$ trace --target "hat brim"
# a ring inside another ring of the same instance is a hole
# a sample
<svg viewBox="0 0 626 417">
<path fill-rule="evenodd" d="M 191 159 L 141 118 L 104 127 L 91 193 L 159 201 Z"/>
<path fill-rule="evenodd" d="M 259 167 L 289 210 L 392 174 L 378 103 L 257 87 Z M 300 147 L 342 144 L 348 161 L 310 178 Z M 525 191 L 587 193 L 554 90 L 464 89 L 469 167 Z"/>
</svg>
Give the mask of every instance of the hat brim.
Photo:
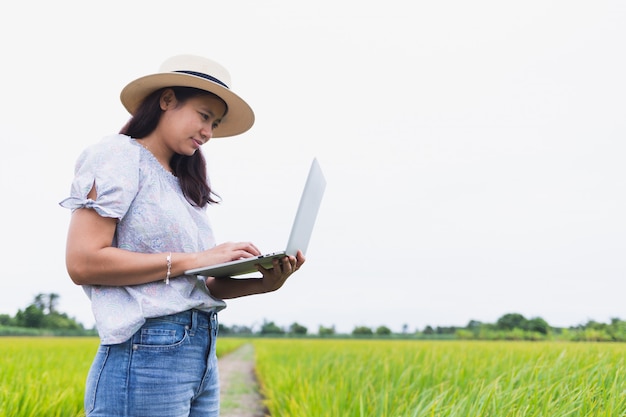
<svg viewBox="0 0 626 417">
<path fill-rule="evenodd" d="M 142 101 L 151 93 L 159 89 L 167 87 L 193 87 L 213 93 L 225 101 L 228 109 L 227 113 L 213 133 L 213 138 L 234 136 L 243 133 L 251 128 L 255 120 L 254 112 L 244 100 L 224 86 L 201 77 L 188 74 L 171 72 L 148 75 L 137 79 L 131 82 L 121 91 L 120 98 L 124 106 L 132 116 L 135 113 Z"/>
</svg>

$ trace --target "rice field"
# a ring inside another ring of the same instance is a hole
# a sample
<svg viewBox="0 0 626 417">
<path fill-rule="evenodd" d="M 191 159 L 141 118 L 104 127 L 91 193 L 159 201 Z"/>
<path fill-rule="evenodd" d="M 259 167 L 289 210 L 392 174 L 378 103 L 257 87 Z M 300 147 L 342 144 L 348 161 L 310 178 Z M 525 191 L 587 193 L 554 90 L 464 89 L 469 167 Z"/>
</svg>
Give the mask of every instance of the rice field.
<svg viewBox="0 0 626 417">
<path fill-rule="evenodd" d="M 82 412 L 84 383 L 88 369 L 98 344 L 97 339 L 33 338 L 0 338 L 0 417 L 66 417 L 79 416 Z"/>
<path fill-rule="evenodd" d="M 259 378 L 271 414 L 277 416 L 387 416 L 391 417 L 454 416 L 561 417 L 626 416 L 626 344 L 436 341 L 384 341 L 264 340 L 255 342 Z"/>
<path fill-rule="evenodd" d="M 433 341 L 338 340 L 309 339 L 251 339 L 256 351 L 258 378 L 272 416 L 378 416 L 393 417 L 494 416 L 555 417 L 626 416 L 626 344 L 592 343 Z M 0 417 L 73 417 L 82 416 L 82 401 L 85 377 L 98 344 L 97 338 L 0 338 Z M 222 354 L 249 340 L 222 337 L 218 342 L 218 355 Z"/>
<path fill-rule="evenodd" d="M 83 399 L 85 379 L 99 343 L 98 338 L 50 338 L 28 337 L 0 337 L 0 417 L 73 417 L 84 416 L 83 407 Z M 241 344 L 243 340 L 227 339 L 220 342 L 217 350 L 218 356 L 232 350 Z"/>
</svg>

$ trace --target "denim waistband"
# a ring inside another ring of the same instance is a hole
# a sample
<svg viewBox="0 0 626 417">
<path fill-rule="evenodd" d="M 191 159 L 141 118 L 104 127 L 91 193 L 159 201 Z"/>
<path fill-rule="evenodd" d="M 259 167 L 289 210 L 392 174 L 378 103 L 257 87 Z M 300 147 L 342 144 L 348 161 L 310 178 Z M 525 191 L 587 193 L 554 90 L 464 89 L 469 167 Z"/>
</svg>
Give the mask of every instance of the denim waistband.
<svg viewBox="0 0 626 417">
<path fill-rule="evenodd" d="M 156 317 L 147 319 L 152 321 L 166 321 L 184 325 L 191 329 L 194 328 L 202 328 L 217 329 L 218 325 L 217 316 L 217 312 L 213 311 L 204 311 L 193 309 L 169 315 Z"/>
</svg>

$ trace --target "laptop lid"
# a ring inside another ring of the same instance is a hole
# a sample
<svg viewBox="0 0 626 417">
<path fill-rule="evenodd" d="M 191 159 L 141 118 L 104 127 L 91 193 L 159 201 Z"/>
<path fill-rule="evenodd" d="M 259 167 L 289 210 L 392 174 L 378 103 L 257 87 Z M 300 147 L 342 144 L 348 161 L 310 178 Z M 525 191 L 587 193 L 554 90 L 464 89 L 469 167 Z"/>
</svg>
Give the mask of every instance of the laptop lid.
<svg viewBox="0 0 626 417">
<path fill-rule="evenodd" d="M 326 186 L 326 181 L 320 166 L 316 158 L 314 158 L 311 165 L 309 172 L 296 214 L 286 249 L 286 254 L 295 256 L 300 249 L 304 255 L 306 253 L 315 222 Z"/>
<path fill-rule="evenodd" d="M 326 185 L 326 181 L 318 161 L 314 158 L 311 165 L 300 200 L 287 244 L 285 249 L 254 257 L 242 259 L 220 264 L 186 270 L 184 274 L 221 277 L 232 277 L 258 271 L 256 265 L 260 264 L 266 268 L 272 268 L 272 260 L 289 255 L 295 255 L 299 249 L 306 254 L 314 226 Z"/>
</svg>

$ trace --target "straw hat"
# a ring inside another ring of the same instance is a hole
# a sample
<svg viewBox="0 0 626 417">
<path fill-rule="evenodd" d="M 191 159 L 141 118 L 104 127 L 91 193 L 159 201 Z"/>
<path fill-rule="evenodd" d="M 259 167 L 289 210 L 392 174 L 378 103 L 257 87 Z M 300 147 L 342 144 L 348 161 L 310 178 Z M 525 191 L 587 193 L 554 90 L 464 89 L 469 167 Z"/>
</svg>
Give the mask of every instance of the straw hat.
<svg viewBox="0 0 626 417">
<path fill-rule="evenodd" d="M 187 87 L 192 87 L 208 91 L 220 97 L 227 105 L 227 113 L 214 133 L 213 137 L 222 137 L 233 136 L 244 132 L 251 128 L 254 123 L 255 117 L 251 107 L 241 98 L 230 90 L 231 79 L 227 70 L 218 63 L 203 57 L 191 55 L 179 55 L 168 59 L 161 66 L 159 73 L 145 76 L 132 81 L 121 91 L 120 98 L 123 105 L 133 115 L 142 101 L 151 93 L 161 88 L 178 86 Z"/>
</svg>

